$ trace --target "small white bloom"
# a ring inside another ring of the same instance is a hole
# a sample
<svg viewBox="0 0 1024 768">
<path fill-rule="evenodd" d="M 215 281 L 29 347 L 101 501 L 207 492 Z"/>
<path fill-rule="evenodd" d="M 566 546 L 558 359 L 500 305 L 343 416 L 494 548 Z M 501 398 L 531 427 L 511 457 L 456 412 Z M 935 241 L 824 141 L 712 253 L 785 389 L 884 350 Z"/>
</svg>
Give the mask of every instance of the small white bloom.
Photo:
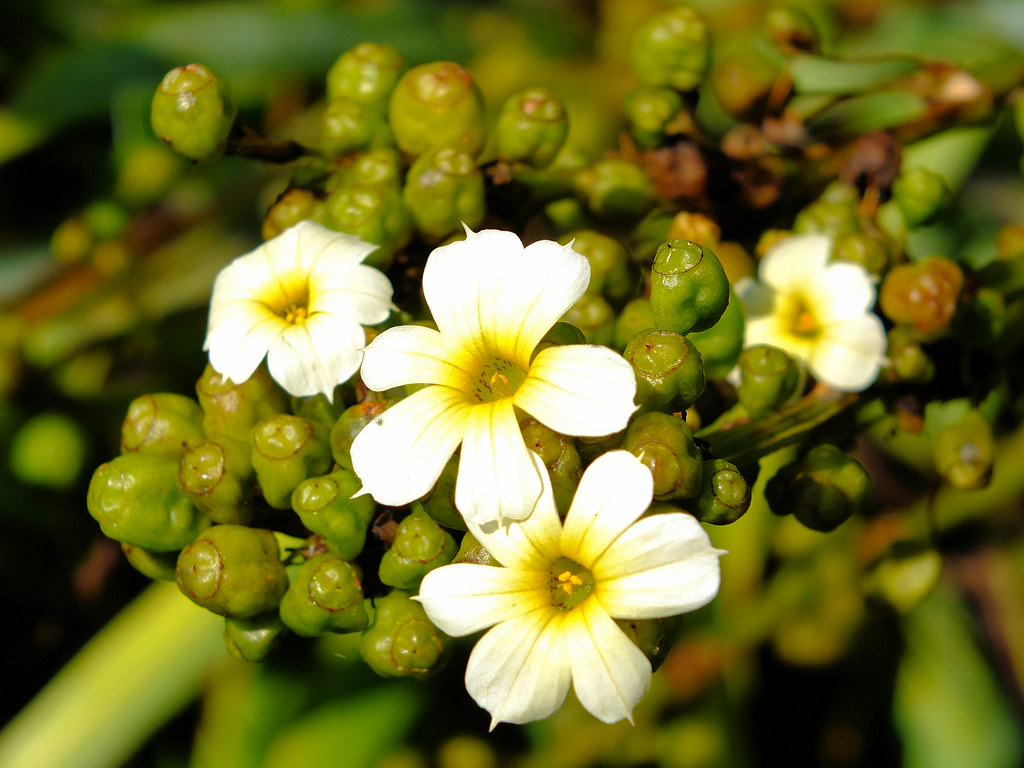
<svg viewBox="0 0 1024 768">
<path fill-rule="evenodd" d="M 735 283 L 735 291 L 742 302 L 747 318 L 745 342 L 747 346 L 766 344 L 778 347 L 806 365 L 816 379 L 840 391 L 862 391 L 874 382 L 883 363 L 887 343 L 883 323 L 872 311 L 876 294 L 873 280 L 864 268 L 852 262 L 830 261 L 833 240 L 824 235 L 806 234 L 788 237 L 769 249 L 760 262 L 757 281 L 745 276 Z"/>
<path fill-rule="evenodd" d="M 720 582 L 719 554 L 696 519 L 687 513 L 662 513 L 640 518 L 652 500 L 653 480 L 649 469 L 627 451 L 612 451 L 595 460 L 584 474 L 563 526 L 559 518 L 545 472 L 543 493 L 534 511 L 524 522 L 487 530 L 471 522 L 468 529 L 503 567 L 465 563 L 446 565 L 429 573 L 422 582 L 418 598 L 432 622 L 449 635 L 462 636 L 490 627 L 470 653 L 465 678 L 468 693 L 492 715 L 492 728 L 499 722 L 522 723 L 547 717 L 560 707 L 572 683 L 581 704 L 597 718 L 609 723 L 632 718 L 632 711 L 649 686 L 652 668 L 646 657 L 612 619 L 654 619 L 679 614 L 707 604 L 717 593 Z M 531 453 L 534 462 L 542 467 L 540 458 Z"/>
<path fill-rule="evenodd" d="M 570 247 L 543 240 L 525 247 L 511 231 L 467 231 L 467 238 L 435 249 L 426 262 L 422 281 L 424 296 L 439 330 L 415 325 L 387 329 L 367 347 L 361 373 L 366 385 L 377 392 L 405 384 L 427 384 L 368 424 L 356 437 L 351 448 L 352 464 L 366 491 L 379 503 L 396 507 L 421 497 L 433 487 L 449 458 L 462 444 L 454 503 L 466 519 L 480 523 L 523 519 L 529 514 L 541 493 L 543 473 L 535 468 L 518 426 L 518 408 L 559 433 L 577 436 L 603 436 L 623 429 L 634 410 L 635 377 L 631 366 L 610 348 L 592 345 L 569 345 L 546 348 L 532 356 L 540 340 L 587 288 L 590 275 L 588 260 Z"/>
<path fill-rule="evenodd" d="M 214 280 L 205 346 L 213 369 L 237 384 L 248 379 L 266 356 L 270 374 L 290 395 L 307 396 L 322 393 L 332 400 L 334 387 L 350 378 L 359 367 L 365 342 L 364 326 L 380 323 L 390 315 L 392 287 L 385 274 L 360 262 L 377 247 L 353 236 L 337 232 L 306 219 L 227 265 Z"/>
</svg>

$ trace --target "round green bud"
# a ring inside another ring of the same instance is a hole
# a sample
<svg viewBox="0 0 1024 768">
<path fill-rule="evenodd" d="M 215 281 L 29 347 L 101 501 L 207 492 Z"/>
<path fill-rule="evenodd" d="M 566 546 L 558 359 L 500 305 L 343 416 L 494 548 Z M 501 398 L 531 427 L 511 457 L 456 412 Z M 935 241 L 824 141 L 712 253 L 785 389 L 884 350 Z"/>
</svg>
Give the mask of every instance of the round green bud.
<svg viewBox="0 0 1024 768">
<path fill-rule="evenodd" d="M 156 552 L 164 552 L 181 549 L 210 524 L 209 519 L 195 508 L 190 499 L 179 489 L 177 481 L 178 461 L 157 456 L 132 453 L 121 455 L 99 466 L 92 476 L 87 495 L 87 509 L 107 537 Z"/>
<path fill-rule="evenodd" d="M 692 429 L 681 419 L 666 413 L 650 412 L 636 417 L 628 428 L 621 447 L 637 456 L 651 471 L 654 478 L 654 498 L 659 500 L 696 498 L 701 493 L 704 462 L 694 440 Z"/>
<path fill-rule="evenodd" d="M 892 198 L 900 208 L 907 226 L 913 228 L 930 222 L 946 208 L 951 198 L 951 192 L 948 184 L 942 175 L 923 167 L 908 169 L 903 167 L 892 185 Z"/>
<path fill-rule="evenodd" d="M 323 201 L 310 190 L 299 188 L 291 188 L 282 194 L 273 204 L 268 211 L 264 219 L 261 231 L 261 236 L 264 241 L 272 239 L 285 230 L 307 219 L 319 220 L 324 217 L 323 208 Z"/>
<path fill-rule="evenodd" d="M 474 537 L 472 533 L 467 531 L 464 535 L 458 551 L 453 561 L 455 563 L 470 563 L 484 565 L 497 565 L 497 561 L 493 557 L 481 543 Z"/>
<path fill-rule="evenodd" d="M 654 316 L 650 304 L 649 299 L 642 297 L 629 301 L 623 308 L 615 321 L 614 340 L 614 346 L 621 351 L 627 346 L 630 340 L 640 332 L 654 327 Z"/>
<path fill-rule="evenodd" d="M 130 220 L 128 211 L 121 204 L 111 200 L 98 200 L 89 204 L 82 214 L 95 240 L 109 240 L 122 236 Z"/>
<path fill-rule="evenodd" d="M 583 472 L 582 461 L 574 439 L 556 432 L 532 417 L 528 417 L 520 422 L 520 426 L 526 446 L 540 456 L 548 470 L 556 506 L 562 514 L 567 513 Z"/>
<path fill-rule="evenodd" d="M 704 462 L 703 469 L 701 490 L 697 500 L 695 515 L 700 521 L 716 525 L 723 525 L 732 523 L 739 519 L 749 508 L 751 498 L 749 485 L 735 465 L 723 459 L 712 459 Z"/>
<path fill-rule="evenodd" d="M 637 382 L 637 393 L 635 399 L 645 411 L 670 407 L 674 410 L 684 411 L 692 405 L 704 389 L 705 375 L 700 355 L 693 343 L 680 334 L 665 330 L 648 329 L 635 335 L 626 345 L 623 356 L 633 367 Z"/>
<path fill-rule="evenodd" d="M 855 232 L 842 235 L 836 238 L 832 253 L 832 258 L 837 261 L 846 261 L 858 264 L 865 268 L 871 275 L 879 276 L 883 275 L 889 267 L 891 258 L 888 244 L 883 238 L 861 232 Z"/>
<path fill-rule="evenodd" d="M 225 82 L 202 64 L 190 64 L 183 67 L 178 67 L 167 73 L 156 90 L 151 104 L 151 119 L 152 127 L 157 136 L 181 154 L 198 161 L 212 160 L 222 153 L 236 118 L 237 111 Z"/>
<path fill-rule="evenodd" d="M 495 150 L 499 159 L 509 162 L 524 162 L 535 168 L 543 168 L 550 164 L 564 144 L 568 131 L 568 117 L 563 103 L 555 93 L 543 87 L 532 87 L 515 94 L 507 99 L 500 113 L 494 128 Z"/>
<path fill-rule="evenodd" d="M 669 87 L 641 86 L 626 93 L 623 99 L 623 107 L 631 136 L 642 149 L 651 149 L 661 144 L 665 136 L 665 128 L 683 108 L 682 98 L 678 92 Z"/>
<path fill-rule="evenodd" d="M 181 592 L 197 604 L 217 614 L 234 618 L 249 618 L 276 608 L 288 587 L 288 580 L 284 564 L 280 561 L 277 539 L 271 531 L 239 525 L 227 524 L 210 527 L 181 551 L 177 561 L 176 582 Z"/>
<path fill-rule="evenodd" d="M 800 382 L 800 370 L 793 358 L 779 348 L 761 344 L 744 349 L 739 358 L 740 383 L 737 389 L 738 399 L 752 418 L 757 418 L 770 412 L 791 399 L 794 395 Z"/>
<path fill-rule="evenodd" d="M 798 212 L 794 220 L 793 232 L 797 234 L 810 233 L 822 233 L 835 238 L 860 231 L 856 202 L 843 199 L 834 201 L 828 200 L 816 200 Z"/>
<path fill-rule="evenodd" d="M 676 239 L 663 244 L 657 250 L 651 272 L 651 289 L 650 300 L 657 327 L 683 334 L 706 330 L 719 321 L 729 303 L 730 285 L 722 265 L 712 250 L 688 240 Z"/>
<path fill-rule="evenodd" d="M 279 414 L 257 424 L 252 431 L 252 463 L 259 485 L 268 504 L 277 509 L 286 509 L 290 507 L 291 494 L 301 481 L 308 477 L 324 474 L 330 467 L 332 460 L 328 438 L 314 422 L 289 414 Z"/>
<path fill-rule="evenodd" d="M 769 480 L 765 488 L 765 497 L 772 511 L 780 515 L 792 513 L 803 525 L 810 529 L 825 532 L 833 530 L 853 515 L 865 509 L 871 488 L 871 477 L 861 464 L 831 444 L 821 444 L 812 448 L 800 459 L 784 466 Z"/>
<path fill-rule="evenodd" d="M 55 412 L 45 412 L 33 416 L 22 425 L 14 435 L 10 445 L 9 462 L 14 476 L 24 483 L 61 490 L 70 488 L 81 475 L 89 449 L 86 437 L 78 423 L 69 416 Z"/>
<path fill-rule="evenodd" d="M 609 345 L 613 342 L 615 327 L 615 315 L 614 311 L 607 301 L 599 294 L 586 292 L 577 301 L 562 317 L 562 321 L 568 323 L 581 330 L 584 334 L 586 341 L 591 344 Z"/>
<path fill-rule="evenodd" d="M 414 161 L 408 172 L 403 190 L 403 199 L 413 218 L 417 231 L 429 242 L 435 243 L 462 229 L 463 224 L 475 230 L 483 221 L 486 209 L 484 176 L 469 153 L 451 146 L 427 151 Z"/>
<path fill-rule="evenodd" d="M 410 155 L 421 155 L 429 150 L 447 147 L 457 148 L 472 158 L 483 146 L 485 130 L 483 96 L 469 72 L 453 62 L 432 62 L 412 68 L 401 77 L 391 94 L 389 104 L 389 119 L 396 143 L 401 150 Z"/>
<path fill-rule="evenodd" d="M 424 512 L 415 510 L 399 524 L 391 547 L 384 554 L 379 565 L 379 578 L 384 584 L 401 589 L 412 589 L 418 586 L 423 577 L 431 570 L 450 563 L 456 554 L 458 547 L 453 537 Z"/>
<path fill-rule="evenodd" d="M 152 456 L 177 460 L 184 450 L 203 441 L 203 413 L 198 403 L 185 396 L 172 393 L 154 393 L 140 396 L 130 403 L 121 431 L 121 448 L 124 453 L 136 452 Z"/>
<path fill-rule="evenodd" d="M 889 362 L 889 370 L 897 379 L 910 382 L 924 382 L 929 381 L 933 378 L 935 371 L 934 363 L 922 345 L 915 331 L 910 326 L 896 326 L 888 332 L 887 358 Z"/>
<path fill-rule="evenodd" d="M 638 278 L 633 269 L 625 249 L 618 240 L 590 229 L 572 231 L 558 239 L 562 245 L 571 244 L 573 249 L 587 258 L 591 271 L 590 282 L 586 292 L 604 296 L 614 305 L 619 306 L 635 294 Z"/>
<path fill-rule="evenodd" d="M 333 229 L 357 236 L 364 241 L 380 246 L 363 260 L 365 264 L 384 270 L 388 268 L 396 253 L 405 247 L 411 239 L 413 230 L 412 216 L 403 201 L 401 193 L 397 187 L 386 185 L 377 186 L 363 185 L 342 185 L 334 190 L 326 200 L 326 209 L 329 226 Z"/>
<path fill-rule="evenodd" d="M 385 103 L 397 83 L 404 66 L 404 60 L 395 48 L 389 45 L 365 42 L 353 47 L 341 55 L 328 70 L 326 81 L 327 96 L 329 100 L 343 98 L 365 103 Z"/>
<path fill-rule="evenodd" d="M 631 641 L 641 650 L 651 663 L 652 669 L 656 671 L 665 660 L 672 646 L 672 641 L 678 632 L 682 621 L 682 616 L 678 615 L 664 618 L 650 619 L 616 619 L 615 622 Z"/>
<path fill-rule="evenodd" d="M 821 45 L 820 34 L 810 16 L 800 8 L 789 6 L 777 6 L 765 11 L 764 27 L 768 37 L 778 50 L 788 56 L 804 53 L 817 53 Z"/>
<path fill-rule="evenodd" d="M 358 155 L 344 171 L 343 179 L 345 184 L 371 186 L 391 186 L 400 187 L 403 179 L 404 168 L 401 157 L 397 150 L 391 147 L 379 147 Z"/>
<path fill-rule="evenodd" d="M 544 349 L 553 346 L 559 346 L 573 344 L 587 344 L 584 332 L 571 323 L 560 321 L 555 323 L 543 337 L 533 352 L 533 358 Z"/>
<path fill-rule="evenodd" d="M 364 103 L 346 98 L 337 98 L 329 102 L 322 112 L 320 126 L 320 148 L 327 156 L 340 157 L 373 147 L 386 146 L 392 143 L 389 126 L 383 104 Z"/>
<path fill-rule="evenodd" d="M 349 470 L 339 468 L 330 474 L 306 479 L 298 484 L 291 495 L 291 505 L 305 527 L 312 532 L 320 535 L 333 553 L 346 560 L 353 559 L 362 552 L 370 523 L 376 507 L 371 496 L 365 495 L 353 498 L 354 494 L 360 490 L 361 484 L 357 477 Z"/>
<path fill-rule="evenodd" d="M 466 530 L 466 525 L 462 516 L 456 507 L 454 498 L 458 472 L 459 458 L 457 453 L 447 462 L 438 479 L 429 493 L 420 500 L 423 510 L 435 521 L 446 528 L 462 531 Z"/>
<path fill-rule="evenodd" d="M 755 48 L 743 48 L 717 58 L 708 79 L 718 103 L 726 113 L 740 120 L 758 122 L 780 73 L 776 62 Z"/>
<path fill-rule="evenodd" d="M 707 330 L 690 332 L 686 338 L 697 348 L 702 360 L 705 374 L 708 379 L 724 379 L 739 361 L 743 348 L 745 337 L 745 316 L 742 303 L 730 288 L 730 299 L 725 311 L 717 323 Z"/>
<path fill-rule="evenodd" d="M 336 420 L 330 432 L 329 441 L 333 459 L 339 466 L 351 472 L 353 468 L 350 451 L 352 443 L 358 433 L 368 424 L 376 418 L 397 401 L 386 399 L 382 400 L 367 400 L 349 407 Z"/>
<path fill-rule="evenodd" d="M 121 542 L 121 549 L 130 565 L 137 571 L 150 579 L 162 581 L 174 581 L 176 572 L 176 566 L 178 551 L 160 552 L 155 552 L 134 545 Z"/>
<path fill-rule="evenodd" d="M 368 616 L 364 606 L 362 584 L 357 570 L 352 564 L 332 553 L 324 553 L 307 560 L 296 572 L 290 586 L 280 601 L 279 614 L 283 624 L 300 636 L 313 637 L 329 631 L 342 633 L 362 630 L 368 625 Z"/>
<path fill-rule="evenodd" d="M 994 440 L 990 424 L 978 411 L 972 409 L 956 421 L 940 430 L 933 442 L 933 454 L 936 468 L 943 479 L 955 488 L 973 490 L 986 486 L 990 480 L 995 449 Z"/>
<path fill-rule="evenodd" d="M 632 43 L 630 62 L 634 74 L 641 83 L 654 86 L 667 86 L 679 91 L 687 91 L 695 89 L 702 79 L 710 61 L 710 35 L 706 24 L 695 11 L 685 6 L 678 6 L 653 16 L 635 33 Z"/>
<path fill-rule="evenodd" d="M 360 652 L 365 662 L 377 673 L 386 677 L 413 677 L 424 679 L 441 669 L 451 655 L 452 645 L 450 638 L 434 626 L 429 620 L 422 606 L 403 591 L 395 590 L 375 601 L 373 618 L 369 627 L 363 632 L 360 643 Z"/>
<path fill-rule="evenodd" d="M 250 490 L 246 481 L 248 474 L 239 476 L 237 472 L 231 472 L 227 455 L 221 445 L 216 442 L 207 441 L 185 451 L 179 462 L 178 477 L 181 490 L 189 496 L 195 506 L 207 515 L 215 523 L 233 523 L 246 524 L 252 521 L 253 515 Z M 248 469 L 247 463 L 242 469 Z"/>
<path fill-rule="evenodd" d="M 224 640 L 229 655 L 237 660 L 254 663 L 266 660 L 273 650 L 281 636 L 287 631 L 276 610 L 248 618 L 225 618 Z"/>
<path fill-rule="evenodd" d="M 625 160 L 613 158 L 604 158 L 577 172 L 573 181 L 575 192 L 595 216 L 614 222 L 632 223 L 639 220 L 658 203 L 658 193 L 651 178 L 635 163 Z"/>
</svg>

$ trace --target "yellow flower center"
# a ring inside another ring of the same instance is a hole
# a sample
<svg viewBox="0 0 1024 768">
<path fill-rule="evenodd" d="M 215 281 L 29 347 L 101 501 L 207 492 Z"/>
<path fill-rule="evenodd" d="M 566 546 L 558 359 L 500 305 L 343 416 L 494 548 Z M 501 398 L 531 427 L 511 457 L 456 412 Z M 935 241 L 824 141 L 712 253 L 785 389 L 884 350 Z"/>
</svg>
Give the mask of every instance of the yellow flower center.
<svg viewBox="0 0 1024 768">
<path fill-rule="evenodd" d="M 594 581 L 592 573 L 586 568 L 570 558 L 561 557 L 550 566 L 551 577 L 549 583 L 550 597 L 552 605 L 561 610 L 569 611 L 583 603 L 593 593 Z"/>
<path fill-rule="evenodd" d="M 473 395 L 481 402 L 492 402 L 511 397 L 526 378 L 526 372 L 516 364 L 502 359 L 492 359 L 483 364 L 479 374 L 473 384 Z"/>
<path fill-rule="evenodd" d="M 293 307 L 288 307 L 283 317 L 286 323 L 294 325 L 304 323 L 308 317 L 308 309 L 304 306 L 291 306 Z"/>
<path fill-rule="evenodd" d="M 811 338 L 817 336 L 821 330 L 821 326 L 811 306 L 801 297 L 796 297 L 792 301 L 787 313 L 788 327 L 793 335 L 803 338 Z"/>
<path fill-rule="evenodd" d="M 308 280 L 305 275 L 294 274 L 282 276 L 277 275 L 277 280 L 266 285 L 257 299 L 276 315 L 289 325 L 303 324 L 309 317 L 310 292 Z"/>
</svg>

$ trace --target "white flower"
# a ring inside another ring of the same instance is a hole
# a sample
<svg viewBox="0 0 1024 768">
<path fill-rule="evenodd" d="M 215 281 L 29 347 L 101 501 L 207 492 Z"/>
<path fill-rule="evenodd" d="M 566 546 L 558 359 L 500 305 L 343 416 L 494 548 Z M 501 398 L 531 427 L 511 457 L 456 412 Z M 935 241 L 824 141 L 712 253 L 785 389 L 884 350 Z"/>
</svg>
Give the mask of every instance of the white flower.
<svg viewBox="0 0 1024 768">
<path fill-rule="evenodd" d="M 335 386 L 347 380 L 359 367 L 365 342 L 364 326 L 380 323 L 390 315 L 392 287 L 385 274 L 360 262 L 377 247 L 348 234 L 336 232 L 306 219 L 225 266 L 214 281 L 205 345 L 212 368 L 238 384 L 248 379 L 266 356 L 270 375 L 290 394 L 303 397 L 321 393 L 332 399 Z"/>
<path fill-rule="evenodd" d="M 532 356 L 540 340 L 587 288 L 590 272 L 586 258 L 569 247 L 549 241 L 538 241 L 525 248 L 513 233 L 498 230 L 468 231 L 466 239 L 437 248 L 426 261 L 422 282 L 424 294 L 439 331 L 420 326 L 403 326 L 385 330 L 367 347 L 361 373 L 366 385 L 377 392 L 405 384 L 427 384 L 371 422 L 356 436 L 351 448 L 352 464 L 366 491 L 379 503 L 396 507 L 421 497 L 432 488 L 450 457 L 462 444 L 454 503 L 466 519 L 477 522 L 518 520 L 528 516 L 541 492 L 543 474 L 531 460 L 519 428 L 517 410 L 522 410 L 559 433 L 578 436 L 601 436 L 622 430 L 634 410 L 635 378 L 631 365 L 609 348 L 591 345 L 551 346 Z"/>
<path fill-rule="evenodd" d="M 687 513 L 662 513 L 640 518 L 652 500 L 653 482 L 649 469 L 627 451 L 612 451 L 595 460 L 583 475 L 563 527 L 545 474 L 544 492 L 528 520 L 489 531 L 469 522 L 470 531 L 503 567 L 465 563 L 451 564 L 432 571 L 423 579 L 418 597 L 432 622 L 449 635 L 463 636 L 489 627 L 469 656 L 465 678 L 468 693 L 492 715 L 492 728 L 499 722 L 522 723 L 547 717 L 560 707 L 572 682 L 579 700 L 596 718 L 609 723 L 628 718 L 648 687 L 653 669 L 645 656 L 612 619 L 652 619 L 679 614 L 707 604 L 717 593 L 720 581 L 719 554 L 696 519 Z"/>
<path fill-rule="evenodd" d="M 830 262 L 832 239 L 818 234 L 790 236 L 768 250 L 759 264 L 758 282 L 746 276 L 735 283 L 735 290 L 742 302 L 747 318 L 745 342 L 747 346 L 766 344 L 778 347 L 806 365 L 816 379 L 840 391 L 862 391 L 874 382 L 883 363 L 887 343 L 883 323 L 871 310 L 875 302 L 875 284 L 865 268 L 851 262 Z"/>
</svg>

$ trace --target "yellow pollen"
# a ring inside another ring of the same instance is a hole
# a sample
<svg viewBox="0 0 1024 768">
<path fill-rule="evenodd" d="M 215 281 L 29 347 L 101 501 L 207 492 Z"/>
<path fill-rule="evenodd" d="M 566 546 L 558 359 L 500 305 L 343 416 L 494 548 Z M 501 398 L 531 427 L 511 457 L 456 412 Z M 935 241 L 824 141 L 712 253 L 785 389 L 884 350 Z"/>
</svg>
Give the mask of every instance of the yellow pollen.
<svg viewBox="0 0 1024 768">
<path fill-rule="evenodd" d="M 813 315 L 809 312 L 803 311 L 798 316 L 794 324 L 794 331 L 799 334 L 812 334 L 818 330 L 818 325 Z"/>
<path fill-rule="evenodd" d="M 302 324 L 308 317 L 308 312 L 305 306 L 293 306 L 288 308 L 284 316 L 285 322 L 291 324 Z"/>
<path fill-rule="evenodd" d="M 567 570 L 557 576 L 558 581 L 562 582 L 559 586 L 569 595 L 571 595 L 575 586 L 583 586 L 583 579 Z"/>
<path fill-rule="evenodd" d="M 496 385 L 508 385 L 509 381 L 508 377 L 501 373 L 495 373 L 489 378 L 489 383 L 492 388 Z"/>
</svg>

